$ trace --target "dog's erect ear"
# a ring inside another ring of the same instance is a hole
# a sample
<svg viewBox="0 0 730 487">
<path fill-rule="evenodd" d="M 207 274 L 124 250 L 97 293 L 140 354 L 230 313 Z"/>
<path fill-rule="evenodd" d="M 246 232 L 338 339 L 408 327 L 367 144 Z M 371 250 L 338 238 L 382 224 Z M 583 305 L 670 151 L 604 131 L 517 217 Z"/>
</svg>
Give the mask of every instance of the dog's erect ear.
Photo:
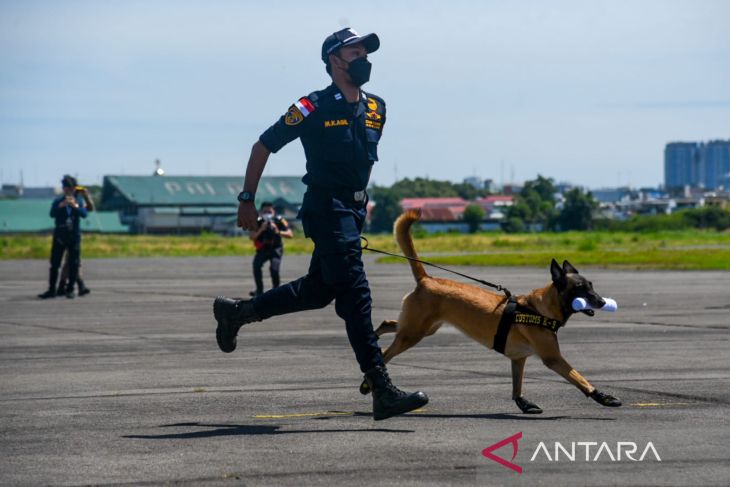
<svg viewBox="0 0 730 487">
<path fill-rule="evenodd" d="M 566 260 L 564 260 L 563 263 L 563 270 L 567 275 L 567 273 L 571 273 L 578 274 L 579 272 L 575 267 Z"/>
<path fill-rule="evenodd" d="M 553 282 L 557 282 L 563 279 L 565 274 L 563 270 L 554 258 L 552 258 L 550 270 Z"/>
</svg>

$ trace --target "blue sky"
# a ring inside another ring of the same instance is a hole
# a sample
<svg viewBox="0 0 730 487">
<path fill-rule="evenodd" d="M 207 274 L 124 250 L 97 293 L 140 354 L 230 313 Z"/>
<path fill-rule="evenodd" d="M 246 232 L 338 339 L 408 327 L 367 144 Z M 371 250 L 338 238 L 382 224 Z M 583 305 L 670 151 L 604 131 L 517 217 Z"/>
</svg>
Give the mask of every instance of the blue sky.
<svg viewBox="0 0 730 487">
<path fill-rule="evenodd" d="M 372 55 L 372 80 L 364 88 L 385 98 L 389 115 L 372 180 L 388 185 L 398 178 L 423 176 L 458 181 L 472 174 L 507 182 L 534 178 L 537 173 L 587 186 L 654 185 L 663 181 L 663 148 L 668 141 L 730 138 L 730 1 L 432 1 L 406 2 L 373 0 L 369 2 L 291 1 L 0 1 L 0 179 L 5 183 L 19 181 L 21 169 L 26 186 L 56 184 L 63 172 L 77 174 L 84 183 L 100 182 L 104 174 L 151 174 L 157 157 L 169 174 L 243 174 L 250 147 L 295 99 L 330 83 L 318 55 L 324 36 L 344 26 L 380 34 L 382 48 Z M 303 174 L 304 162 L 301 145 L 295 141 L 270 159 L 266 175 Z"/>
</svg>

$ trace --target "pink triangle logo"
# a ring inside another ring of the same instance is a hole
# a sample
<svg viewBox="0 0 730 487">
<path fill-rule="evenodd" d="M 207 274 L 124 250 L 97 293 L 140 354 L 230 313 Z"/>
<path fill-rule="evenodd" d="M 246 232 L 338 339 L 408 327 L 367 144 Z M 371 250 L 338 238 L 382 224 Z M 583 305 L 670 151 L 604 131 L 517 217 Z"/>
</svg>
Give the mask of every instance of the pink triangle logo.
<svg viewBox="0 0 730 487">
<path fill-rule="evenodd" d="M 500 464 L 521 474 L 523 470 L 521 467 L 492 453 L 493 452 L 508 444 L 512 444 L 513 448 L 513 454 L 511 460 L 514 460 L 518 452 L 518 442 L 522 437 L 522 431 L 516 434 L 498 442 L 486 448 L 482 452 L 483 456 Z"/>
</svg>

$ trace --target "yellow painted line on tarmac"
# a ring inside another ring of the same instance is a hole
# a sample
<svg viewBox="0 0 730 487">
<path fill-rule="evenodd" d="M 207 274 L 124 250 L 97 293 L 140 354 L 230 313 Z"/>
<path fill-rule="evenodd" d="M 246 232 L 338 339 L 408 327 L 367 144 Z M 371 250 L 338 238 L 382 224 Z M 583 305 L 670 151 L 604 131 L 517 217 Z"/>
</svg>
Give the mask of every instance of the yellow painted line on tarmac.
<svg viewBox="0 0 730 487">
<path fill-rule="evenodd" d="M 292 413 L 282 414 L 260 414 L 252 416 L 255 419 L 280 419 L 297 418 L 318 417 L 341 416 L 354 416 L 356 412 L 336 411 L 327 411 L 325 412 Z M 411 411 L 411 413 L 420 413 L 427 412 L 427 409 L 421 408 Z"/>
<path fill-rule="evenodd" d="M 684 405 L 688 405 L 691 403 L 679 402 L 670 402 L 668 403 L 636 403 L 630 404 L 631 406 L 644 407 L 660 407 L 667 406 Z"/>
<path fill-rule="evenodd" d="M 278 414 L 265 414 L 252 416 L 256 419 L 274 419 L 297 418 L 306 417 L 329 416 L 353 416 L 355 412 L 313 412 L 309 413 L 300 413 Z"/>
</svg>

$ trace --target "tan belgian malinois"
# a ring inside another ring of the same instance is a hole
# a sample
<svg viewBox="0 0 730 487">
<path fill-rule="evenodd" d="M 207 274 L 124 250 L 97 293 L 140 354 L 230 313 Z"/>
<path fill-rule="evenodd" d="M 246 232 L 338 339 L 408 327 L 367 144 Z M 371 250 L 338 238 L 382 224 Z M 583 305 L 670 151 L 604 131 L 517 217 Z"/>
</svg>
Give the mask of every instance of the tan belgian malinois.
<svg viewBox="0 0 730 487">
<path fill-rule="evenodd" d="M 487 348 L 495 348 L 495 337 L 501 327 L 501 339 L 497 337 L 497 349 L 512 361 L 513 398 L 523 413 L 538 414 L 543 411 L 521 395 L 525 364 L 528 357 L 536 353 L 545 365 L 569 381 L 585 394 L 604 406 L 613 407 L 621 406 L 620 400 L 595 388 L 562 357 L 558 344 L 557 329 L 565 323 L 573 312 L 571 304 L 576 297 L 584 297 L 593 308 L 601 308 L 604 304 L 603 298 L 595 292 L 590 281 L 585 278 L 568 262 L 564 261 L 562 267 L 553 259 L 551 263 L 552 282 L 527 294 L 513 297 L 515 302 L 510 310 L 508 297 L 481 288 L 451 280 L 429 276 L 420 262 L 409 260 L 416 283 L 416 289 L 404 297 L 399 319 L 384 321 L 376 331 L 378 336 L 388 333 L 396 332 L 394 342 L 384 352 L 385 363 L 417 344 L 422 339 L 435 333 L 443 323 L 448 323 Z M 418 258 L 409 229 L 420 217 L 419 211 L 404 212 L 395 222 L 394 235 L 404 255 L 414 259 Z M 360 392 L 368 394 L 367 383 L 362 383 Z M 506 310 L 509 316 L 499 327 Z M 585 313 L 593 316 L 592 309 Z"/>
</svg>

